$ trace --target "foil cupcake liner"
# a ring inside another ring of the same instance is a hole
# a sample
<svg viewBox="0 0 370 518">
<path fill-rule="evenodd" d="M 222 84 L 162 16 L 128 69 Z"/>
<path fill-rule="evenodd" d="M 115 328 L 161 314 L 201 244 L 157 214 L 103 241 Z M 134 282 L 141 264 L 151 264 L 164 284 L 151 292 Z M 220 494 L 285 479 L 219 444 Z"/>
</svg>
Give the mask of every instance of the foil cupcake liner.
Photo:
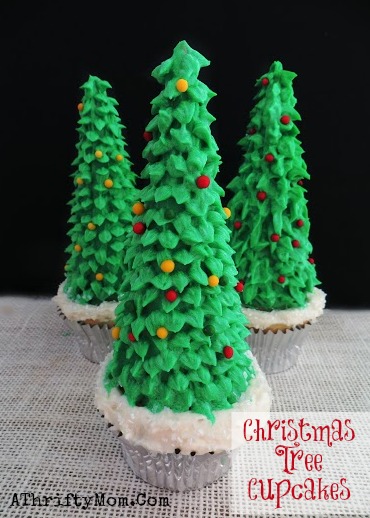
<svg viewBox="0 0 370 518">
<path fill-rule="evenodd" d="M 59 307 L 58 308 L 59 316 L 63 319 L 77 338 L 80 351 L 83 356 L 90 361 L 97 364 L 101 363 L 112 349 L 113 339 L 111 332 L 111 326 L 106 323 L 95 324 L 95 325 L 88 324 L 82 321 L 75 321 L 68 319 Z"/>
<path fill-rule="evenodd" d="M 233 451 L 226 451 L 219 453 L 212 453 L 208 452 L 201 455 L 184 455 L 180 453 L 164 453 L 152 452 L 141 446 L 132 444 L 121 435 L 117 435 L 121 444 L 123 456 L 126 462 L 135 475 L 148 483 L 157 487 L 179 492 L 189 491 L 193 489 L 200 489 L 214 482 L 228 473 L 231 467 Z"/>
<path fill-rule="evenodd" d="M 264 374 L 271 374 L 285 371 L 294 366 L 297 362 L 300 354 L 301 348 L 305 340 L 311 324 L 307 324 L 290 329 L 274 331 L 269 331 L 265 332 L 260 329 L 250 329 L 251 334 L 246 339 Z"/>
</svg>

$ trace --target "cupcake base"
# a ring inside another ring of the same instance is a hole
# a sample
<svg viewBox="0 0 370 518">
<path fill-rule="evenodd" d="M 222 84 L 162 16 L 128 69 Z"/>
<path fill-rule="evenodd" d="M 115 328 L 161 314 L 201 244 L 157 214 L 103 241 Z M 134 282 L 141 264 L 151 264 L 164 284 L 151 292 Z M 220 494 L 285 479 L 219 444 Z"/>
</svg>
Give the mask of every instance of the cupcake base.
<svg viewBox="0 0 370 518">
<path fill-rule="evenodd" d="M 113 338 L 111 332 L 113 325 L 114 324 L 109 322 L 105 323 L 89 323 L 82 321 L 71 320 L 67 318 L 60 308 L 58 306 L 58 314 L 63 319 L 77 338 L 80 351 L 83 356 L 91 362 L 99 364 L 104 360 L 106 356 L 112 350 Z"/>
<path fill-rule="evenodd" d="M 263 372 L 266 374 L 278 373 L 287 370 L 292 367 L 297 363 L 302 346 L 309 330 L 311 324 L 309 323 L 289 329 L 264 330 L 251 328 L 251 333 L 246 339 Z"/>
<path fill-rule="evenodd" d="M 249 307 L 243 307 L 242 310 L 248 321 L 248 327 L 251 333 L 246 339 L 263 372 L 269 374 L 285 371 L 297 363 L 302 345 L 311 326 L 324 311 L 326 300 L 326 293 L 315 286 L 312 292 L 307 294 L 307 304 L 303 307 L 298 307 L 268 311 L 260 310 Z"/>
<path fill-rule="evenodd" d="M 216 481 L 221 477 L 227 474 L 231 466 L 233 452 L 207 453 L 200 455 L 183 455 L 180 453 L 163 453 L 151 452 L 144 447 L 132 444 L 121 436 L 119 438 L 122 447 L 123 457 L 135 475 L 152 485 L 178 492 L 182 492 L 194 489 L 199 489 Z"/>
<path fill-rule="evenodd" d="M 106 368 L 113 355 L 109 354 L 99 368 L 96 384 L 95 403 L 97 410 L 106 422 L 110 432 L 115 433 L 121 445 L 124 458 L 131 470 L 143 480 L 155 486 L 176 491 L 185 491 L 201 488 L 214 482 L 228 473 L 237 452 L 246 444 L 239 421 L 247 414 L 261 413 L 265 415 L 270 412 L 272 393 L 266 377 L 249 349 L 246 354 L 253 362 L 256 374 L 245 392 L 237 403 L 232 408 L 214 411 L 215 423 L 211 422 L 206 416 L 191 412 L 175 412 L 167 407 L 156 414 L 141 406 L 131 406 L 120 388 L 114 387 L 108 392 L 105 385 Z"/>
</svg>

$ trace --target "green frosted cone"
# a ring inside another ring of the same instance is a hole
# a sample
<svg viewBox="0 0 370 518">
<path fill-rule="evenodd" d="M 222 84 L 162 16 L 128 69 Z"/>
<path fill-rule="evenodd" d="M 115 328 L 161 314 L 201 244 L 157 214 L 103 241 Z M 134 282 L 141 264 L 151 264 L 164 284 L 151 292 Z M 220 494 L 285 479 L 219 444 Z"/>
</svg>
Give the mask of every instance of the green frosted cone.
<svg viewBox="0 0 370 518">
<path fill-rule="evenodd" d="M 215 119 L 208 111 L 207 104 L 216 94 L 197 78 L 201 68 L 211 63 L 182 40 L 175 48 L 171 57 L 154 69 L 152 75 L 164 87 L 152 102 L 152 118 L 145 129 L 150 136 L 143 152 L 146 163 L 141 176 L 149 182 L 140 194 L 145 208 L 144 212 L 134 217 L 134 225 L 140 223 L 145 231 L 128 236 L 125 262 L 130 266 L 121 287 L 122 295 L 116 311 L 116 324 L 120 329 L 120 335 L 114 344 L 114 352 L 105 372 L 105 384 L 108 391 L 114 387 L 121 387 L 130 405 L 143 406 L 155 413 L 167 408 L 175 412 L 192 412 L 202 414 L 214 423 L 216 410 L 229 409 L 244 393 L 256 374 L 251 360 L 245 353 L 250 349 L 245 339 L 249 333 L 241 307 L 240 295 L 235 288 L 238 281 L 232 250 L 229 244 L 230 235 L 221 201 L 224 191 L 215 180 L 221 160 L 210 126 Z"/>
<path fill-rule="evenodd" d="M 66 250 L 68 256 L 65 274 L 64 290 L 69 299 L 77 303 L 98 305 L 106 301 L 116 301 L 123 277 L 124 269 L 122 258 L 125 248 L 124 243 L 128 233 L 132 232 L 132 206 L 138 197 L 132 165 L 122 133 L 125 127 L 121 122 L 116 106 L 118 102 L 107 94 L 107 89 L 111 87 L 109 83 L 91 75 L 87 82 L 81 86 L 84 92 L 82 100 L 78 107 L 80 114 L 78 130 L 79 140 L 76 146 L 77 156 L 73 162 L 74 170 L 72 174 L 74 189 L 70 202 L 71 214 L 68 222 L 71 227 L 68 233 L 70 243 Z"/>
<path fill-rule="evenodd" d="M 292 83 L 297 74 L 284 70 L 279 60 L 271 64 L 270 71 L 256 81 L 255 105 L 251 112 L 246 134 L 239 142 L 242 152 L 242 160 L 238 173 L 227 187 L 233 192 L 228 205 L 231 211 L 230 226 L 232 232 L 230 244 L 235 251 L 234 259 L 240 278 L 245 284 L 241 297 L 245 306 L 264 311 L 304 307 L 307 302 L 307 296 L 320 283 L 317 278 L 309 237 L 310 223 L 307 206 L 305 182 L 309 177 L 300 142 L 296 136 L 300 133 L 295 123 L 301 119 L 295 108 L 296 103 Z"/>
</svg>

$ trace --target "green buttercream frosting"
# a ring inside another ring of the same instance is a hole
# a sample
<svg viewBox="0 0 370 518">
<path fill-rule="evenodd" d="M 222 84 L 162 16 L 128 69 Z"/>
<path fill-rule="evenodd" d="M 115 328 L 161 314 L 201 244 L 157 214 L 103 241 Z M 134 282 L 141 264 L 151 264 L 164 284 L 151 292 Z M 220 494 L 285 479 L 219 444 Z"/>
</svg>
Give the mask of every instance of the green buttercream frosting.
<svg viewBox="0 0 370 518">
<path fill-rule="evenodd" d="M 240 277 L 246 283 L 241 298 L 245 306 L 265 311 L 301 307 L 307 305 L 307 295 L 320 283 L 316 276 L 315 265 L 311 256 L 312 246 L 309 240 L 310 225 L 304 181 L 310 178 L 303 156 L 303 150 L 297 137 L 299 131 L 295 123 L 301 117 L 294 107 L 296 103 L 292 83 L 297 74 L 284 70 L 279 60 L 271 64 L 269 72 L 257 80 L 256 85 L 258 89 L 245 136 L 239 141 L 243 158 L 238 174 L 227 186 L 233 193 L 229 203 L 232 214 L 230 220 L 232 234 L 230 243 L 236 253 L 234 258 Z"/>
<path fill-rule="evenodd" d="M 175 412 L 192 412 L 205 415 L 214 423 L 214 411 L 232 408 L 246 390 L 255 373 L 251 359 L 245 354 L 249 347 L 245 339 L 249 334 L 246 318 L 242 313 L 239 293 L 235 290 L 237 271 L 232 257 L 233 251 L 229 244 L 230 234 L 221 202 L 224 191 L 215 180 L 221 162 L 216 142 L 210 131 L 210 124 L 216 119 L 207 111 L 207 103 L 216 94 L 198 79 L 199 69 L 211 63 L 182 40 L 175 48 L 172 57 L 155 68 L 152 75 L 164 88 L 152 102 L 152 119 L 145 129 L 153 135 L 142 153 L 147 162 L 141 176 L 149 181 L 140 194 L 145 207 L 145 213 L 134 217 L 134 223 L 141 222 L 147 227 L 144 233 L 130 235 L 124 261 L 131 265 L 121 287 L 120 301 L 116 310 L 116 324 L 120 329 L 120 335 L 113 345 L 113 356 L 106 368 L 105 377 L 106 388 L 121 387 L 129 403 L 134 406 L 144 406 L 155 414 L 166 407 Z M 161 264 L 173 260 L 174 271 L 162 271 Z M 199 187 L 199 176 L 209 177 L 209 187 Z M 157 337 L 158 328 L 165 328 L 169 334 L 164 338 Z M 219 284 L 212 287 L 209 283 L 209 276 L 218 276 Z M 233 349 L 233 357 L 226 358 L 224 351 L 225 345 Z M 167 300 L 169 290 L 175 290 L 176 300 Z"/>
<path fill-rule="evenodd" d="M 125 127 L 121 122 L 117 109 L 118 101 L 107 95 L 107 89 L 112 87 L 109 83 L 94 76 L 90 76 L 87 82 L 81 86 L 84 92 L 82 102 L 79 106 L 80 114 L 78 131 L 77 156 L 72 163 L 74 170 L 72 176 L 74 183 L 74 192 L 70 201 L 71 215 L 68 221 L 71 227 L 68 232 L 70 243 L 66 250 L 69 256 L 66 267 L 64 290 L 70 300 L 78 303 L 98 305 L 103 302 L 117 300 L 117 294 L 122 282 L 123 270 L 122 257 L 124 253 L 124 242 L 128 234 L 132 229 L 132 206 L 138 197 L 132 165 L 122 134 Z M 102 274 L 103 278 L 98 280 L 97 275 Z"/>
</svg>

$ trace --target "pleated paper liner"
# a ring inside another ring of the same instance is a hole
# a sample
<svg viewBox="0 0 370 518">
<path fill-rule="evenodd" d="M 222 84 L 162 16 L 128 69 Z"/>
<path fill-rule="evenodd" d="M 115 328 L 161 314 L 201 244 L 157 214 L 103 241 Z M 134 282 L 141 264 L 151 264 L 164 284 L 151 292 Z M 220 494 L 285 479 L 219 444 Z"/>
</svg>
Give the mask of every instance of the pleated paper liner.
<svg viewBox="0 0 370 518">
<path fill-rule="evenodd" d="M 297 362 L 301 351 L 302 346 L 305 340 L 311 324 L 307 323 L 297 326 L 292 329 L 288 328 L 283 330 L 278 330 L 274 331 L 270 330 L 265 331 L 261 329 L 249 328 L 251 333 L 246 339 L 263 372 L 267 374 L 279 373 L 287 370 L 294 366 Z"/>
<path fill-rule="evenodd" d="M 209 452 L 197 455 L 195 451 L 186 455 L 182 454 L 180 450 L 176 450 L 172 453 L 166 453 L 152 452 L 141 446 L 133 444 L 123 437 L 122 433 L 114 429 L 112 425 L 108 423 L 108 426 L 120 441 L 123 457 L 127 464 L 136 476 L 154 486 L 171 490 L 177 492 L 183 492 L 195 489 L 200 489 L 216 481 L 221 477 L 227 474 L 231 468 L 232 460 L 235 450 L 224 451 L 217 453 Z"/>
<path fill-rule="evenodd" d="M 111 332 L 112 328 L 114 324 L 112 322 L 104 323 L 89 324 L 82 321 L 75 321 L 68 319 L 58 306 L 58 313 L 60 317 L 64 319 L 68 326 L 78 339 L 79 348 L 82 355 L 91 362 L 99 364 L 104 360 L 106 356 L 112 349 L 113 338 Z"/>
</svg>

